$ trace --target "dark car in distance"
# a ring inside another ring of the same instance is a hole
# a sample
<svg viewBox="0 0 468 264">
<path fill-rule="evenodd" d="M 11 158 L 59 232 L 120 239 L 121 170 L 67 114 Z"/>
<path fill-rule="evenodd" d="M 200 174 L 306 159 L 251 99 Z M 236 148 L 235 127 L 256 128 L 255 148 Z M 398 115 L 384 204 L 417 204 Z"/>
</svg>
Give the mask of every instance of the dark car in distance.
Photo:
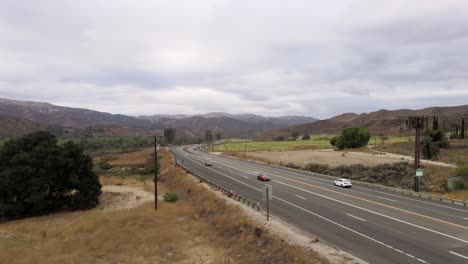
<svg viewBox="0 0 468 264">
<path fill-rule="evenodd" d="M 264 172 L 260 172 L 259 174 L 258 172 L 257 179 L 257 180 L 264 181 L 270 181 L 270 177 L 265 173 Z"/>
</svg>

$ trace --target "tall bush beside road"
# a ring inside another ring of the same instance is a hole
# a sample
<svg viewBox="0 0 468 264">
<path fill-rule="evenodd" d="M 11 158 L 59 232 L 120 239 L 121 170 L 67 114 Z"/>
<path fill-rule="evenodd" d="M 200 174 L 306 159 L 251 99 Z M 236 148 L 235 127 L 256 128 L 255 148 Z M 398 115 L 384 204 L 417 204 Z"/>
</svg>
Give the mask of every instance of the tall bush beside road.
<svg viewBox="0 0 468 264">
<path fill-rule="evenodd" d="M 48 132 L 38 132 L 7 142 L 0 150 L 0 220 L 5 220 L 49 213 L 55 210 L 64 209 L 74 210 L 79 209 L 89 209 L 97 206 L 101 192 L 101 187 L 97 175 L 92 171 L 93 165 L 92 160 L 88 155 L 84 155 L 80 146 L 72 142 L 67 142 L 61 146 L 57 146 L 57 138 Z"/>
<path fill-rule="evenodd" d="M 421 144 L 422 144 L 422 153 L 424 158 L 429 159 L 434 159 L 438 157 L 441 148 L 448 148 L 449 146 L 449 142 L 445 135 L 441 130 L 437 129 L 427 129 L 425 132 L 424 138 Z"/>
</svg>

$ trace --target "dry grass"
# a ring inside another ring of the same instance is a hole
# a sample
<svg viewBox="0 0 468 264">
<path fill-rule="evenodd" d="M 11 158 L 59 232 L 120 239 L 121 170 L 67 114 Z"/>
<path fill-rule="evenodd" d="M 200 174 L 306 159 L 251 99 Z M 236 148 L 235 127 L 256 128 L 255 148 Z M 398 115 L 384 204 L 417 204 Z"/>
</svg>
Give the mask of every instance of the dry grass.
<svg viewBox="0 0 468 264">
<path fill-rule="evenodd" d="M 0 259 L 13 263 L 329 263 L 314 252 L 298 246 L 292 246 L 258 227 L 255 223 L 247 219 L 239 207 L 230 205 L 186 175 L 180 168 L 174 168 L 169 154 L 163 152 L 161 181 L 158 187 L 160 194 L 169 191 L 179 194 L 181 199 L 175 204 L 159 202 L 158 212 L 154 210 L 154 206 L 151 202 L 131 209 L 109 212 L 97 209 L 84 212 L 61 213 L 0 224 Z M 151 180 L 141 181 L 130 178 L 109 177 L 101 179 L 103 184 L 115 184 L 142 187 L 149 191 L 154 187 Z M 142 152 L 137 154 L 140 160 L 126 154 L 118 158 L 126 164 L 143 161 L 149 153 Z"/>
<path fill-rule="evenodd" d="M 151 158 L 150 154 L 154 153 L 154 149 L 152 148 L 148 148 L 143 150 L 135 152 L 118 155 L 115 155 L 116 159 L 114 160 L 109 161 L 109 163 L 113 166 L 127 166 L 144 165 L 149 158 Z"/>
<path fill-rule="evenodd" d="M 450 140 L 450 149 L 441 149 L 439 156 L 436 160 L 438 161 L 455 164 L 468 162 L 468 139 L 463 140 Z M 413 142 L 391 143 L 393 144 L 380 145 L 374 148 L 375 150 L 380 151 L 403 155 L 410 156 L 414 156 L 414 140 Z"/>
</svg>

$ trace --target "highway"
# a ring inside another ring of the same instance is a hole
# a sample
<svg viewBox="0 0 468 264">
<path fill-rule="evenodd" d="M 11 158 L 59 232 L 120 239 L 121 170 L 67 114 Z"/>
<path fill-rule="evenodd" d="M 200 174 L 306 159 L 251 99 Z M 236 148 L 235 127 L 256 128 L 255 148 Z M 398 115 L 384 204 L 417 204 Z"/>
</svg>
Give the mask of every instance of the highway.
<svg viewBox="0 0 468 264">
<path fill-rule="evenodd" d="M 274 199 L 270 202 L 270 212 L 275 216 L 303 230 L 340 249 L 371 263 L 468 263 L 468 208 L 461 206 L 393 193 L 355 185 L 350 190 L 334 186 L 331 180 L 295 172 L 285 169 L 216 155 L 196 150 L 191 147 L 172 148 L 175 158 L 189 170 L 250 200 L 260 202 L 262 209 L 266 207 L 266 201 L 262 200 L 262 188 L 267 184 L 272 186 Z M 256 174 L 261 171 L 270 175 L 271 181 L 265 183 L 256 179 Z M 207 159 L 214 165 L 209 167 L 204 165 Z"/>
</svg>

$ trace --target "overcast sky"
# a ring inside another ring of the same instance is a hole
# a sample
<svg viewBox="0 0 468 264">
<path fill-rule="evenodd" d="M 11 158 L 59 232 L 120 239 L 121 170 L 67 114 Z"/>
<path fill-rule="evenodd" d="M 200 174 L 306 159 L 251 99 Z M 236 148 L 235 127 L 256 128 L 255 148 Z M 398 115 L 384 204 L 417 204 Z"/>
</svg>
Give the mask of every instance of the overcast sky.
<svg viewBox="0 0 468 264">
<path fill-rule="evenodd" d="M 22 100 L 43 101 L 66 106 L 89 108 L 95 110 L 132 115 L 155 114 L 194 114 L 218 111 L 237 113 L 252 113 L 271 116 L 298 114 L 324 118 L 345 112 L 367 112 L 381 109 L 416 108 L 468 104 L 468 0 L 400 1 L 355 0 L 301 1 L 256 1 L 248 0 L 216 1 L 206 0 L 180 1 L 176 0 L 158 1 L 40 0 L 0 0 L 0 97 Z"/>
</svg>

